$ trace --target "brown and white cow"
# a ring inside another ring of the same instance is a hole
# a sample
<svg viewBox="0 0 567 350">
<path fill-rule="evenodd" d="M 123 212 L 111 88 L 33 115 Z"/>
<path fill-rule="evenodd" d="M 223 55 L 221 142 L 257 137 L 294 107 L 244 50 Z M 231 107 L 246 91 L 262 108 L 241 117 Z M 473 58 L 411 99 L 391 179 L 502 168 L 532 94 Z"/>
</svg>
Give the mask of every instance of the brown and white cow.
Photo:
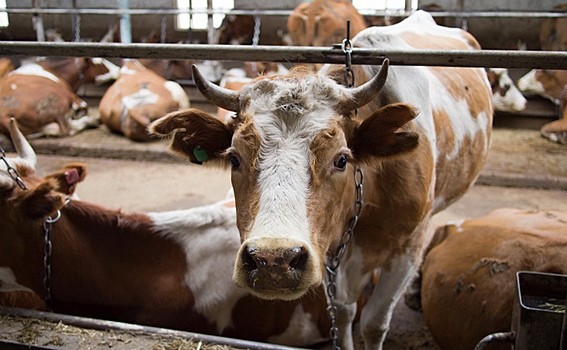
<svg viewBox="0 0 567 350">
<path fill-rule="evenodd" d="M 510 112 L 512 113 L 521 111 L 526 109 L 527 104 L 527 100 L 518 89 L 508 74 L 508 70 L 504 68 L 487 68 L 487 74 L 492 90 L 492 98 L 494 109 L 495 111 Z"/>
<path fill-rule="evenodd" d="M 204 80 L 194 68 L 197 86 L 210 101 L 226 109 L 236 111 L 237 115 L 226 123 L 195 109 L 171 114 L 153 123 L 149 130 L 159 135 L 173 135 L 172 150 L 188 157 L 191 161 L 223 164 L 232 168 L 232 183 L 235 193 L 238 226 L 243 244 L 238 252 L 233 278 L 236 284 L 265 299 L 295 299 L 320 286 L 325 276 L 324 264 L 330 252 L 334 252 L 353 215 L 353 206 L 357 201 L 355 187 L 355 167 L 364 173 L 362 198 L 363 208 L 351 242 L 338 268 L 336 301 L 343 348 L 352 349 L 351 323 L 355 313 L 355 302 L 376 268 L 380 269 L 380 279 L 361 315 L 361 327 L 367 349 L 381 349 L 395 305 L 419 262 L 430 217 L 462 196 L 473 183 L 483 166 L 489 147 L 493 112 L 490 87 L 484 68 L 389 67 L 386 60 L 383 66 L 355 66 L 358 88 L 345 88 L 323 73 L 342 81 L 343 67 L 323 69 L 318 76 L 305 70 L 294 70 L 290 75 L 261 78 L 237 92 L 223 89 Z M 477 41 L 469 34 L 459 29 L 437 26 L 429 14 L 419 11 L 403 21 L 393 26 L 368 28 L 354 37 L 353 44 L 363 48 L 393 48 L 480 49 Z"/>
<path fill-rule="evenodd" d="M 480 218 L 451 223 L 437 229 L 424 261 L 422 279 L 421 299 L 426 324 L 438 344 L 443 350 L 456 349 L 472 349 L 487 334 L 511 331 L 512 313 L 517 271 L 534 271 L 561 274 L 567 274 L 567 213 L 549 210 L 531 211 L 507 208 L 502 208 Z M 498 348 L 510 349 L 510 344 Z"/>
<path fill-rule="evenodd" d="M 559 108 L 560 116 L 558 120 L 543 125 L 540 131 L 542 136 L 560 144 L 567 144 L 567 71 L 563 70 L 532 70 L 518 80 L 518 86 L 520 90 L 525 92 L 534 93 L 549 99 Z"/>
<path fill-rule="evenodd" d="M 366 28 L 366 22 L 349 0 L 315 0 L 314 1 L 302 3 L 296 7 L 288 19 L 287 24 L 287 29 L 289 37 L 289 45 L 300 46 L 330 46 L 336 43 L 341 43 L 346 36 L 346 23 L 349 19 L 351 23 L 350 29 L 351 37 Z"/>
<path fill-rule="evenodd" d="M 116 81 L 104 94 L 99 104 L 99 108 L 101 121 L 112 131 L 120 133 L 133 140 L 140 141 L 146 141 L 152 139 L 145 129 L 149 123 L 168 113 L 189 107 L 189 99 L 182 87 L 176 82 L 168 81 L 142 65 L 136 60 L 128 60 L 120 70 L 120 76 Z"/>
<path fill-rule="evenodd" d="M 14 132 L 13 140 L 21 155 L 17 158 L 8 158 L 9 163 L 16 168 L 29 190 L 21 190 L 10 177 L 4 167 L 0 165 L 0 216 L 2 223 L 0 234 L 0 301 L 11 305 L 41 308 L 31 290 L 44 299 L 44 236 L 43 221 L 46 216 L 56 217 L 59 209 L 61 218 L 52 224 L 52 309 L 56 312 L 227 336 L 299 346 L 313 345 L 328 339 L 329 320 L 327 316 L 325 295 L 321 287 L 300 300 L 285 302 L 260 300 L 234 285 L 231 278 L 235 257 L 240 246 L 234 204 L 231 199 L 215 204 L 184 210 L 150 213 L 126 213 L 78 200 L 72 200 L 66 204 L 66 198 L 86 176 L 86 167 L 80 164 L 69 164 L 57 173 L 39 178 L 34 169 L 35 154 L 23 136 Z"/>
<path fill-rule="evenodd" d="M 79 87 L 84 83 L 90 83 L 101 84 L 116 80 L 118 77 L 120 68 L 108 60 L 101 58 L 50 58 L 36 61 L 37 64 L 54 73 L 69 84 L 74 92 L 78 91 Z"/>
<path fill-rule="evenodd" d="M 0 132 L 9 136 L 8 122 L 11 118 L 15 118 L 19 124 L 22 132 L 30 137 L 53 136 L 68 136 L 90 127 L 96 126 L 100 123 L 97 118 L 86 115 L 88 105 L 75 94 L 67 83 L 52 72 L 35 63 L 27 63 L 10 73 L 0 81 Z"/>
</svg>

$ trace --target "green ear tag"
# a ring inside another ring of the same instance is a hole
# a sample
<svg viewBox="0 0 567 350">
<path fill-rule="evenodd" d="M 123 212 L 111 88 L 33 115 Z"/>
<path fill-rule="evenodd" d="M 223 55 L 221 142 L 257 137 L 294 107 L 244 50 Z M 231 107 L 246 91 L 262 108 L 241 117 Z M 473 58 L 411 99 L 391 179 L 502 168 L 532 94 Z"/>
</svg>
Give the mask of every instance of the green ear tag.
<svg viewBox="0 0 567 350">
<path fill-rule="evenodd" d="M 209 158 L 206 151 L 199 146 L 193 149 L 193 153 L 197 160 L 201 162 L 203 162 L 209 160 Z"/>
</svg>

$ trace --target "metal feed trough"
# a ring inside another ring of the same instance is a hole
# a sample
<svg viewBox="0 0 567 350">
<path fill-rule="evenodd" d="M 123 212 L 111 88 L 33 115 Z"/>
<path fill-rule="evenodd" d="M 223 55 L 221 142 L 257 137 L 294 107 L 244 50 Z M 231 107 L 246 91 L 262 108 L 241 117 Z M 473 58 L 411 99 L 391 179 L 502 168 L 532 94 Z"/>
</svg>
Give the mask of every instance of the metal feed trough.
<svg viewBox="0 0 567 350">
<path fill-rule="evenodd" d="M 516 290 L 512 318 L 512 332 L 491 334 L 481 340 L 474 350 L 483 350 L 491 343 L 504 341 L 513 343 L 513 350 L 567 350 L 567 314 L 566 310 L 567 296 L 567 275 L 563 275 L 535 272 L 519 271 L 516 276 Z"/>
</svg>

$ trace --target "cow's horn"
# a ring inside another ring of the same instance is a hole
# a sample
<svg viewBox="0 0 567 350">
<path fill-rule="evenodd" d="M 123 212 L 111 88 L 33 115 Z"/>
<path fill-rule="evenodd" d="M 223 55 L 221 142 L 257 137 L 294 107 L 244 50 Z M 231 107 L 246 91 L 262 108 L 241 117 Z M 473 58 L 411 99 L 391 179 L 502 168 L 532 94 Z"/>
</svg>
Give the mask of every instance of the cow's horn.
<svg viewBox="0 0 567 350">
<path fill-rule="evenodd" d="M 193 79 L 198 88 L 206 99 L 215 105 L 230 111 L 238 112 L 240 108 L 239 98 L 239 93 L 235 91 L 218 86 L 208 81 L 200 72 L 196 65 L 192 65 Z"/>
<path fill-rule="evenodd" d="M 342 103 L 342 108 L 343 112 L 349 112 L 365 105 L 371 101 L 382 89 L 385 84 L 388 75 L 389 59 L 385 58 L 379 72 L 371 80 L 360 86 L 349 90 L 351 95 L 350 99 Z"/>
<path fill-rule="evenodd" d="M 35 167 L 37 160 L 35 152 L 30 144 L 19 129 L 16 120 L 13 118 L 11 118 L 9 123 L 10 129 L 10 135 L 15 148 L 19 157 L 25 160 L 31 165 Z"/>
</svg>

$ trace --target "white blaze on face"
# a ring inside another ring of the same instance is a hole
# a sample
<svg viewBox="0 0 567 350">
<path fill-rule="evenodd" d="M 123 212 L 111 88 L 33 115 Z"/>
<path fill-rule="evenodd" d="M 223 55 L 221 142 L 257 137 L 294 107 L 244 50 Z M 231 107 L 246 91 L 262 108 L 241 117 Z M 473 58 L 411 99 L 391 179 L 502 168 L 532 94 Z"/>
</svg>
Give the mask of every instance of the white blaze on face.
<svg viewBox="0 0 567 350">
<path fill-rule="evenodd" d="M 243 89 L 243 95 L 254 94 L 246 113 L 253 115 L 255 126 L 261 137 L 261 144 L 258 165 L 258 184 L 260 192 L 259 210 L 248 238 L 286 238 L 308 243 L 310 239 L 310 230 L 307 214 L 307 204 L 310 178 L 309 167 L 309 148 L 314 137 L 328 126 L 334 112 L 330 101 L 339 101 L 328 97 L 329 93 L 338 96 L 337 88 L 331 89 L 326 87 L 331 81 L 325 78 L 326 83 L 322 84 L 313 76 L 298 81 L 266 80 Z"/>
<path fill-rule="evenodd" d="M 500 111 L 515 112 L 524 110 L 526 107 L 527 101 L 509 76 L 507 69 L 499 68 L 491 68 L 490 70 L 496 75 L 499 88 L 505 91 L 505 93 L 502 97 L 500 90 L 493 94 L 493 100 L 494 108 Z"/>
<path fill-rule="evenodd" d="M 518 87 L 521 91 L 526 92 L 538 94 L 544 96 L 548 98 L 553 99 L 552 97 L 547 94 L 543 85 L 543 84 L 536 79 L 536 70 L 532 70 L 517 81 Z"/>
</svg>

